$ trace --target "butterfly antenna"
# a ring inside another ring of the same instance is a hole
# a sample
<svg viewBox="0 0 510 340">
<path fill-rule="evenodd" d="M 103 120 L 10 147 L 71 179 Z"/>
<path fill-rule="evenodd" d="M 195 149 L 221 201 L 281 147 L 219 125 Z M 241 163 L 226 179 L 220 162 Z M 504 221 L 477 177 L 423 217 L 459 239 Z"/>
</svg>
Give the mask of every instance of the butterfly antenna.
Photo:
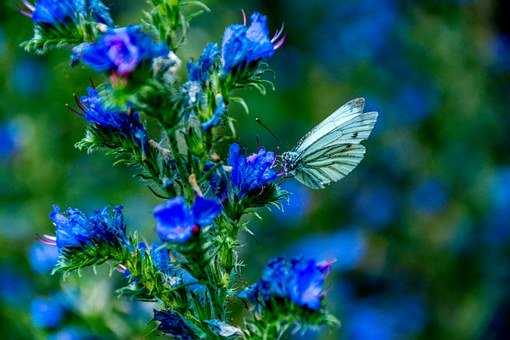
<svg viewBox="0 0 510 340">
<path fill-rule="evenodd" d="M 259 149 L 261 145 L 260 138 L 260 137 L 257 133 L 256 138 L 256 143 L 257 149 Z"/>
<path fill-rule="evenodd" d="M 257 123 L 267 131 L 278 143 L 280 143 L 280 139 L 275 135 L 267 125 L 263 123 L 261 119 L 257 117 L 256 119 L 255 119 Z"/>
</svg>

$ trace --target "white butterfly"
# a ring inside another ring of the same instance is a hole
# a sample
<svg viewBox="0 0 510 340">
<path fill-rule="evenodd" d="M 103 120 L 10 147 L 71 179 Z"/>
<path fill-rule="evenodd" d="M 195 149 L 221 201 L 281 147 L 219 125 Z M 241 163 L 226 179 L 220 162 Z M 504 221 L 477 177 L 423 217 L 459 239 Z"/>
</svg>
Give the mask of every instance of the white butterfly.
<svg viewBox="0 0 510 340">
<path fill-rule="evenodd" d="M 378 116 L 378 112 L 363 112 L 365 101 L 362 97 L 350 101 L 341 107 L 303 137 L 293 151 L 283 153 L 281 157 L 282 161 L 283 173 L 284 177 L 294 177 L 300 182 L 313 189 L 320 189 L 345 177 L 360 163 L 364 156 L 366 149 L 360 143 L 369 137 L 375 125 Z"/>
</svg>

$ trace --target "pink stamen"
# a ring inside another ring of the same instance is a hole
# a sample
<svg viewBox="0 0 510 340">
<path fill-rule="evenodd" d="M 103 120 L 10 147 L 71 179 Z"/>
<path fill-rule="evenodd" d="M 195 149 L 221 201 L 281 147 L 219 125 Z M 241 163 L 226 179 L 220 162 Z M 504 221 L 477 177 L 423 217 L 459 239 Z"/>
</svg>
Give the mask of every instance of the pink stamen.
<svg viewBox="0 0 510 340">
<path fill-rule="evenodd" d="M 242 12 L 243 20 L 243 25 L 246 26 L 247 24 L 247 16 L 245 11 L 244 10 L 243 8 L 241 11 Z"/>
<path fill-rule="evenodd" d="M 27 0 L 23 0 L 22 2 L 27 9 L 32 12 L 35 11 L 35 7 Z"/>
<path fill-rule="evenodd" d="M 281 39 L 274 44 L 274 50 L 276 50 L 282 47 L 286 41 L 287 40 L 287 36 L 285 34 Z"/>
<path fill-rule="evenodd" d="M 28 12 L 27 11 L 22 9 L 18 9 L 19 13 L 26 17 L 31 18 L 32 18 L 32 13 Z"/>
<path fill-rule="evenodd" d="M 125 266 L 121 264 L 119 264 L 116 268 L 116 269 L 118 272 L 123 274 L 127 272 L 128 270 L 129 269 Z"/>
<path fill-rule="evenodd" d="M 271 42 L 274 43 L 278 40 L 284 31 L 285 27 L 285 24 L 283 23 L 280 29 L 276 32 L 275 36 L 271 39 Z"/>
<path fill-rule="evenodd" d="M 51 235 L 44 234 L 38 237 L 40 242 L 41 242 L 44 244 L 52 246 L 56 246 L 57 245 L 57 241 L 56 237 Z"/>
</svg>

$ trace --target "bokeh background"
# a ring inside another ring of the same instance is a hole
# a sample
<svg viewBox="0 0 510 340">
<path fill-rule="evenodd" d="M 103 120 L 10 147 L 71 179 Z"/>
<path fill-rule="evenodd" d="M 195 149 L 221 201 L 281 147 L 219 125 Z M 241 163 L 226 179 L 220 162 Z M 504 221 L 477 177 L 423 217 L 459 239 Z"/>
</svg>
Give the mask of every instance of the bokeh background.
<svg viewBox="0 0 510 340">
<path fill-rule="evenodd" d="M 314 0 L 229 1 L 207 0 L 213 12 L 196 19 L 181 56 L 197 56 L 207 41 L 220 41 L 225 25 L 240 21 L 240 10 L 259 10 L 269 15 L 273 30 L 284 21 L 289 40 L 272 61 L 277 90 L 261 97 L 256 92 L 245 92 L 252 113 L 247 116 L 239 106 L 231 109 L 239 123 L 242 145 L 254 151 L 257 137 L 269 148 L 287 150 L 313 126 L 346 101 L 360 95 L 366 98 L 368 107 L 380 111 L 380 120 L 368 144 L 367 158 L 351 176 L 326 190 L 312 192 L 294 182 L 285 185 L 292 194 L 284 212 L 263 212 L 265 220 L 249 222 L 257 237 L 244 236 L 245 275 L 247 283 L 256 279 L 268 259 L 281 254 L 337 259 L 329 286 L 328 304 L 342 323 L 341 329 L 306 333 L 306 339 L 504 339 L 510 337 L 510 117 L 508 113 L 510 82 L 510 3 L 504 0 Z M 152 238 L 154 223 L 150 214 L 157 201 L 129 170 L 111 167 L 111 159 L 101 154 L 85 155 L 72 147 L 83 136 L 84 122 L 64 108 L 74 93 L 82 93 L 92 73 L 82 68 L 69 69 L 67 51 L 55 51 L 43 57 L 26 54 L 18 45 L 31 35 L 31 22 L 16 12 L 17 0 L 1 1 L 0 5 L 0 331 L 4 339 L 76 339 L 91 335 L 107 338 L 146 338 L 154 325 L 147 325 L 152 306 L 115 298 L 112 294 L 120 279 L 114 274 L 108 279 L 109 268 L 97 268 L 98 274 L 84 272 L 81 279 L 72 276 L 63 281 L 48 274 L 56 253 L 35 242 L 36 234 L 52 231 L 48 216 L 52 203 L 92 210 L 106 204 L 123 204 L 130 228 Z M 119 25 L 138 20 L 145 1 L 107 1 Z M 254 122 L 260 116 L 280 139 L 276 140 Z"/>
</svg>

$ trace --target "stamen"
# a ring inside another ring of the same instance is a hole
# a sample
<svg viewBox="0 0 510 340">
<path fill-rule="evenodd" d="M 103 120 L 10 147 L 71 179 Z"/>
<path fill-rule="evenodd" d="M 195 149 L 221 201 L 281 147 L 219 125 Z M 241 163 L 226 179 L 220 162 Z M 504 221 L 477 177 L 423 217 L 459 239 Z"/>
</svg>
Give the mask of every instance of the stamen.
<svg viewBox="0 0 510 340">
<path fill-rule="evenodd" d="M 84 112 L 86 111 L 86 107 L 82 104 L 80 98 L 75 94 L 73 94 L 73 97 L 77 106 L 78 106 L 78 108 Z"/>
<path fill-rule="evenodd" d="M 24 16 L 29 17 L 27 18 L 32 18 L 32 13 L 26 11 L 26 10 L 18 8 L 19 13 L 23 15 Z"/>
<path fill-rule="evenodd" d="M 282 47 L 286 41 L 287 40 L 287 36 L 285 34 L 279 41 L 274 44 L 274 50 L 276 50 Z"/>
<path fill-rule="evenodd" d="M 246 26 L 247 24 L 247 16 L 245 11 L 244 10 L 243 8 L 241 11 L 242 12 L 243 20 L 243 25 Z"/>
<path fill-rule="evenodd" d="M 22 2 L 27 9 L 31 12 L 35 11 L 35 6 L 27 0 L 22 0 Z"/>
<path fill-rule="evenodd" d="M 41 243 L 52 246 L 56 246 L 57 244 L 56 240 L 57 241 L 56 237 L 51 235 L 44 234 L 42 235 L 38 235 L 37 237 Z"/>
<path fill-rule="evenodd" d="M 82 116 L 82 112 L 79 111 L 72 107 L 67 103 L 65 105 L 66 109 L 70 111 L 72 113 L 76 114 L 80 116 Z"/>
<path fill-rule="evenodd" d="M 284 31 L 285 27 L 285 25 L 283 22 L 281 28 L 277 31 L 275 35 L 271 40 L 272 43 L 275 43 L 280 37 Z"/>
</svg>

